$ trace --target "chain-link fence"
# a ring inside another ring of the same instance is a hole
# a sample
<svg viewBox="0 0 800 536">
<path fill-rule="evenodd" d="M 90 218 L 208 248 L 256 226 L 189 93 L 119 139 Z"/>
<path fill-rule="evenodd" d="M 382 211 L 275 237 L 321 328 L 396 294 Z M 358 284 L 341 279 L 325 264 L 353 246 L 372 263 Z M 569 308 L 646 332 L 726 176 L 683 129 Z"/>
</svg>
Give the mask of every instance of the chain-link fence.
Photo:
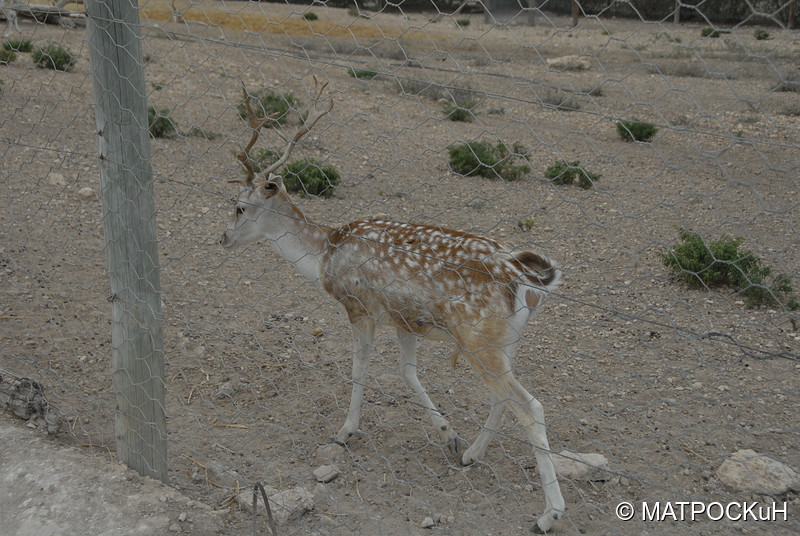
<svg viewBox="0 0 800 536">
<path fill-rule="evenodd" d="M 479 2 L 413 11 L 402 4 L 356 5 L 147 0 L 140 4 L 143 61 L 150 121 L 163 319 L 169 481 L 190 496 L 222 509 L 232 531 L 250 527 L 233 496 L 258 480 L 273 494 L 295 492 L 310 510 L 279 519 L 280 534 L 415 534 L 430 529 L 446 534 L 523 534 L 543 511 L 544 497 L 531 445 L 511 413 L 481 460 L 463 468 L 431 426 L 423 405 L 402 380 L 398 336 L 381 330 L 366 381 L 361 427 L 328 475 L 319 453 L 346 420 L 351 389 L 352 339 L 346 315 L 333 298 L 302 277 L 266 243 L 225 251 L 217 243 L 231 216 L 243 170 L 237 156 L 250 138 L 242 85 L 283 123 L 263 130 L 251 158 L 260 166 L 301 126 L 314 96 L 314 78 L 327 83 L 335 107 L 296 148 L 292 158 L 324 177 L 321 191 L 290 194 L 309 219 L 331 228 L 370 217 L 441 226 L 493 237 L 514 248 L 547 254 L 563 267 L 564 283 L 524 332 L 514 364 L 516 378 L 544 405 L 551 451 L 556 460 L 599 454 L 608 462 L 587 475 L 558 466 L 568 515 L 555 526 L 560 533 L 795 534 L 798 530 L 797 488 L 800 393 L 798 313 L 800 114 L 799 35 L 787 27 L 794 3 L 741 2 L 753 15 L 732 22 L 684 1 L 680 25 L 669 10 L 653 18 L 629 2 L 625 13 L 587 5 L 574 28 L 568 10 L 543 3 L 487 18 Z M 0 62 L 0 153 L 2 294 L 2 392 L 42 391 L 61 419 L 61 437 L 102 455 L 115 448 L 109 277 L 89 53 L 80 4 L 18 11 Z M 489 393 L 464 360 L 451 368 L 452 344 L 420 343 L 419 378 L 440 411 L 467 442 L 479 434 L 489 412 Z M 787 465 L 773 468 L 734 462 L 739 481 L 722 464 L 746 449 Z M 758 521 L 740 506 L 778 507 L 774 521 Z M 714 505 L 691 522 L 680 502 Z M 619 503 L 634 505 L 633 520 L 620 520 Z M 59 63 L 61 47 L 71 54 L 71 65 Z"/>
</svg>

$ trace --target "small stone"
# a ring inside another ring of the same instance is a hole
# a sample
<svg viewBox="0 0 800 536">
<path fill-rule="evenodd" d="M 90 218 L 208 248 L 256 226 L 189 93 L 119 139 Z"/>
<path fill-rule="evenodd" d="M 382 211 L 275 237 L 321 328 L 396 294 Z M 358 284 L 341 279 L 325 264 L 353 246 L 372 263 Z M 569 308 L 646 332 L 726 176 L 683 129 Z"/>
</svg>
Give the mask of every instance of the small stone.
<svg viewBox="0 0 800 536">
<path fill-rule="evenodd" d="M 564 450 L 558 454 L 552 456 L 557 475 L 563 477 L 570 479 L 580 479 L 588 481 L 607 481 L 610 477 L 608 472 L 609 466 L 607 458 L 601 454 L 593 453 L 576 453 Z"/>
<path fill-rule="evenodd" d="M 219 388 L 216 395 L 216 399 L 230 398 L 234 394 L 235 390 L 234 385 L 230 382 L 224 382 Z"/>
<path fill-rule="evenodd" d="M 169 526 L 169 531 L 172 532 L 177 532 L 175 533 L 181 532 L 181 528 L 179 524 L 175 523 L 174 523 Z"/>
<path fill-rule="evenodd" d="M 432 528 L 435 524 L 435 523 L 432 517 L 428 516 L 423 519 L 421 523 L 421 527 L 424 528 Z"/>
<path fill-rule="evenodd" d="M 569 55 L 564 57 L 551 58 L 546 60 L 547 67 L 551 69 L 564 70 L 587 70 L 591 68 L 591 62 L 588 56 Z"/>
<path fill-rule="evenodd" d="M 78 195 L 80 199 L 85 201 L 92 200 L 96 198 L 96 193 L 94 189 L 88 187 L 84 187 L 78 191 Z"/>
<path fill-rule="evenodd" d="M 311 332 L 312 336 L 316 337 L 320 337 L 324 332 L 324 330 L 323 329 L 319 327 L 315 327 Z"/>
<path fill-rule="evenodd" d="M 182 512 L 178 517 L 178 521 L 183 522 L 185 522 L 187 518 L 187 514 L 184 512 Z"/>
<path fill-rule="evenodd" d="M 62 187 L 66 185 L 66 181 L 63 175 L 56 172 L 50 172 L 47 176 L 47 184 L 54 186 Z"/>
<path fill-rule="evenodd" d="M 317 481 L 323 483 L 328 483 L 335 479 L 339 476 L 340 472 L 336 466 L 330 465 L 322 465 L 313 471 L 313 474 Z"/>
</svg>

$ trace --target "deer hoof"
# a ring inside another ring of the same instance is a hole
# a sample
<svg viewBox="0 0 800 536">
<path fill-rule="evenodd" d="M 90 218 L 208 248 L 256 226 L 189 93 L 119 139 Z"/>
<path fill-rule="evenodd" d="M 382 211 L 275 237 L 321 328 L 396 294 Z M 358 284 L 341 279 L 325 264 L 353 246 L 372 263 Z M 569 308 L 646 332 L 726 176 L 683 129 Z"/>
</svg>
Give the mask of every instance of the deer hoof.
<svg viewBox="0 0 800 536">
<path fill-rule="evenodd" d="M 467 446 L 466 442 L 458 436 L 455 436 L 447 441 L 447 447 L 451 455 L 456 456 L 460 456 L 460 454 L 466 450 Z"/>
<path fill-rule="evenodd" d="M 478 459 L 469 454 L 469 450 L 468 452 L 465 452 L 460 461 L 461 465 L 465 467 L 474 464 L 477 460 Z"/>
</svg>

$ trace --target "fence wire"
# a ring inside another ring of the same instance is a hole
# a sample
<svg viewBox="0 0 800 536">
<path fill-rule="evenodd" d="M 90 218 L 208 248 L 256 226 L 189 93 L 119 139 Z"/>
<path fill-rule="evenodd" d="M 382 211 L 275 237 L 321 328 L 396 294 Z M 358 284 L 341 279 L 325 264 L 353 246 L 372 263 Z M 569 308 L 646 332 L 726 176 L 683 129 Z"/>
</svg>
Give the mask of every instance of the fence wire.
<svg viewBox="0 0 800 536">
<path fill-rule="evenodd" d="M 400 378 L 398 339 L 388 331 L 380 333 L 368 377 L 361 426 L 329 482 L 319 482 L 313 472 L 326 464 L 317 454 L 345 421 L 351 389 L 351 337 L 347 317 L 334 301 L 263 244 L 223 252 L 217 242 L 230 217 L 242 170 L 236 156 L 251 135 L 240 115 L 241 90 L 272 92 L 290 105 L 281 131 L 296 132 L 313 96 L 313 77 L 326 82 L 335 105 L 293 155 L 335 168 L 342 179 L 331 197 L 292 195 L 308 218 L 332 228 L 370 216 L 442 226 L 493 236 L 515 249 L 542 252 L 562 265 L 566 282 L 525 331 L 515 363 L 516 376 L 544 405 L 552 453 L 599 453 L 609 461 L 603 470 L 561 480 L 568 513 L 555 529 L 565 534 L 730 534 L 732 530 L 794 535 L 798 530 L 797 481 L 787 489 L 735 488 L 719 471 L 725 459 L 747 448 L 800 470 L 798 293 L 800 153 L 800 72 L 797 67 L 798 33 L 786 27 L 788 3 L 744 2 L 751 14 L 731 23 L 693 3 L 694 20 L 675 24 L 671 15 L 653 20 L 644 8 L 623 13 L 585 7 L 575 27 L 560 2 L 529 8 L 487 17 L 478 2 L 458 8 L 269 3 L 147 0 L 140 5 L 154 172 L 164 321 L 170 482 L 191 497 L 223 510 L 231 530 L 248 530 L 251 520 L 243 513 L 253 482 L 263 482 L 273 493 L 306 489 L 309 509 L 276 514 L 281 534 L 419 534 L 429 527 L 445 534 L 523 534 L 540 513 L 544 500 L 532 450 L 513 415 L 507 419 L 482 460 L 462 468 L 431 428 L 422 406 Z M 31 21 L 22 12 L 7 42 L 30 40 L 35 50 L 0 59 L 0 151 L 2 300 L 0 314 L 2 385 L 17 377 L 34 379 L 63 418 L 61 437 L 99 453 L 115 450 L 108 291 L 90 69 L 82 19 L 63 17 L 63 25 Z M 464 362 L 451 369 L 449 345 L 421 343 L 419 377 L 440 410 L 467 441 L 478 435 L 489 411 L 489 394 Z M 707 244 L 730 237 L 760 260 L 759 303 L 754 305 L 750 287 L 690 285 L 663 262 L 686 230 Z M 788 505 L 788 516 L 771 522 L 703 514 L 692 522 L 677 518 L 619 520 L 617 504 L 676 504 L 681 501 Z M 479 142 L 508 151 L 493 171 L 518 173 L 511 180 L 454 172 L 453 147 Z M 71 51 L 75 64 L 55 70 L 35 64 L 46 44 Z M 591 177 L 589 188 L 564 183 L 547 170 L 560 162 Z M 649 141 L 624 141 L 623 121 L 657 128 Z M 259 147 L 277 149 L 284 144 L 273 129 L 264 129 Z M 63 8 L 80 15 L 83 6 L 67 3 Z"/>
</svg>

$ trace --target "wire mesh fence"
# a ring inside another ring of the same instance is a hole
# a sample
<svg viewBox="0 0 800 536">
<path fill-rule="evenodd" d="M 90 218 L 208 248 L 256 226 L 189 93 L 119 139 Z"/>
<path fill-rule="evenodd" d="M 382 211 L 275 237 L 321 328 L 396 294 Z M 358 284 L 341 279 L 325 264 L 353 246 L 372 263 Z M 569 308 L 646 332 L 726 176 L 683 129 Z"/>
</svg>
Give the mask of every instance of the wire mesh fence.
<svg viewBox="0 0 800 536">
<path fill-rule="evenodd" d="M 268 159 L 302 124 L 314 95 L 313 78 L 326 82 L 335 106 L 300 144 L 293 157 L 328 171 L 318 195 L 291 194 L 308 219 L 332 227 L 372 217 L 465 230 L 556 259 L 566 282 L 525 330 L 514 365 L 516 377 L 544 405 L 552 455 L 558 459 L 600 453 L 608 464 L 584 476 L 560 470 L 567 514 L 555 529 L 566 534 L 729 534 L 734 530 L 790 535 L 797 532 L 797 475 L 754 471 L 739 485 L 719 467 L 737 451 L 751 450 L 798 469 L 799 338 L 797 321 L 800 77 L 797 66 L 798 32 L 786 28 L 789 3 L 749 3 L 751 16 L 730 23 L 693 6 L 703 17 L 676 25 L 671 15 L 628 12 L 624 19 L 586 5 L 576 27 L 558 3 L 527 9 L 487 18 L 479 4 L 425 9 L 271 3 L 149 0 L 140 4 L 143 59 L 150 119 L 164 330 L 166 405 L 170 482 L 184 493 L 222 509 L 231 530 L 246 530 L 250 523 L 234 498 L 254 481 L 263 481 L 273 495 L 295 493 L 309 510 L 276 508 L 281 534 L 416 534 L 432 528 L 446 534 L 511 534 L 528 532 L 545 502 L 532 448 L 511 413 L 481 460 L 464 468 L 431 427 L 424 407 L 402 381 L 398 336 L 381 330 L 367 378 L 361 426 L 328 478 L 320 454 L 347 417 L 351 386 L 352 338 L 346 316 L 335 300 L 304 278 L 265 243 L 230 251 L 218 247 L 239 188 L 226 182 L 244 176 L 237 156 L 252 134 L 242 114 L 242 88 L 264 97 L 263 106 L 285 105 L 279 126 L 264 129 L 253 155 Z M 62 16 L 65 25 L 31 21 L 21 9 L 0 67 L 0 171 L 3 273 L 0 368 L 9 394 L 22 384 L 8 378 L 33 379 L 62 418 L 61 437 L 97 454 L 115 450 L 109 291 L 89 53 L 80 16 Z M 467 442 L 480 433 L 489 411 L 489 393 L 464 360 L 451 367 L 451 344 L 422 343 L 418 374 L 440 411 Z M 771 521 L 710 509 L 690 522 L 678 503 L 779 505 Z M 47 44 L 69 50 L 73 65 L 53 69 L 57 52 L 41 52 Z M 633 504 L 637 514 L 623 522 L 616 506 Z M 68 3 L 61 8 L 80 15 L 84 8 Z"/>
</svg>

